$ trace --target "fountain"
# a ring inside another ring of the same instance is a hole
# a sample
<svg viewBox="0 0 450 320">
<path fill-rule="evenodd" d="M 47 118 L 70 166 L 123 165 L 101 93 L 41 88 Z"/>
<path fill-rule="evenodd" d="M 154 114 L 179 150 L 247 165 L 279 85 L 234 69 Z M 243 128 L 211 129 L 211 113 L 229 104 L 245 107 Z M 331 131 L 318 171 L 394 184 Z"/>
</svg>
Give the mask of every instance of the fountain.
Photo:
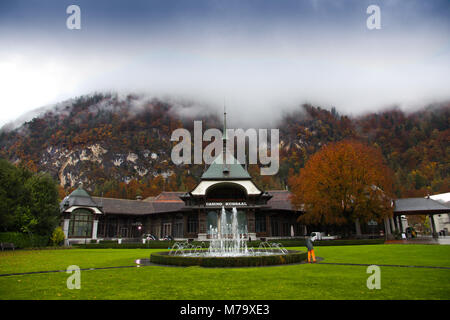
<svg viewBox="0 0 450 320">
<path fill-rule="evenodd" d="M 279 243 L 261 242 L 258 248 L 249 247 L 245 236 L 247 233 L 246 227 L 239 229 L 236 207 L 232 208 L 231 223 L 227 221 L 226 209 L 222 207 L 221 214 L 218 220 L 218 226 L 215 228 L 210 226 L 209 230 L 210 238 L 209 247 L 205 250 L 206 244 L 197 245 L 186 242 L 178 242 L 174 244 L 169 252 L 151 253 L 150 261 L 155 263 L 173 265 L 197 265 L 214 267 L 235 266 L 255 266 L 281 264 L 294 263 L 306 260 L 306 253 L 292 250 L 287 250 Z"/>
</svg>

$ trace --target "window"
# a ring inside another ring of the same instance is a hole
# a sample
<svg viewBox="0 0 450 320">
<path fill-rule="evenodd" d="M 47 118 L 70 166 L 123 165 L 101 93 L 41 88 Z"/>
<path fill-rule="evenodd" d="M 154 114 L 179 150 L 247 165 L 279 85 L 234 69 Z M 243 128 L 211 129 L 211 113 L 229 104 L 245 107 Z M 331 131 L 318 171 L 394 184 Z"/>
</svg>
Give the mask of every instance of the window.
<svg viewBox="0 0 450 320">
<path fill-rule="evenodd" d="M 184 236 L 183 233 L 183 223 L 181 222 L 175 222 L 174 227 L 174 234 L 173 232 L 174 237 L 181 238 Z"/>
<path fill-rule="evenodd" d="M 92 237 L 93 217 L 92 212 L 86 209 L 75 209 L 71 214 L 69 225 L 69 237 L 88 238 Z"/>
<path fill-rule="evenodd" d="M 197 216 L 189 216 L 188 219 L 187 232 L 190 233 L 197 233 L 198 231 L 198 220 Z"/>
<path fill-rule="evenodd" d="M 260 232 L 266 232 L 266 218 L 264 214 L 256 214 L 255 221 L 255 230 L 257 233 Z"/>
<path fill-rule="evenodd" d="M 170 223 L 163 223 L 163 237 L 168 236 L 172 236 L 172 224 Z"/>
<path fill-rule="evenodd" d="M 271 224 L 272 236 L 277 236 L 281 235 L 279 233 L 279 225 L 278 221 L 273 218 L 272 217 Z"/>
<path fill-rule="evenodd" d="M 248 233 L 247 226 L 247 216 L 245 211 L 239 210 L 237 212 L 238 231 L 241 234 L 246 234 Z"/>
<path fill-rule="evenodd" d="M 218 215 L 217 211 L 209 211 L 207 215 L 207 233 L 212 235 L 213 231 L 212 229 L 216 229 L 218 226 Z"/>
<path fill-rule="evenodd" d="M 107 223 L 106 228 L 106 237 L 110 237 L 113 238 L 118 237 L 118 219 L 116 218 L 109 218 L 106 223 Z"/>
<path fill-rule="evenodd" d="M 305 231 L 303 225 L 302 225 L 299 223 L 295 223 L 295 234 L 296 236 L 303 235 Z"/>
<path fill-rule="evenodd" d="M 282 226 L 282 236 L 290 236 L 290 227 L 289 223 L 283 223 Z"/>
<path fill-rule="evenodd" d="M 102 217 L 100 217 L 98 222 L 97 237 L 101 238 L 105 237 L 106 222 L 104 216 Z"/>
</svg>

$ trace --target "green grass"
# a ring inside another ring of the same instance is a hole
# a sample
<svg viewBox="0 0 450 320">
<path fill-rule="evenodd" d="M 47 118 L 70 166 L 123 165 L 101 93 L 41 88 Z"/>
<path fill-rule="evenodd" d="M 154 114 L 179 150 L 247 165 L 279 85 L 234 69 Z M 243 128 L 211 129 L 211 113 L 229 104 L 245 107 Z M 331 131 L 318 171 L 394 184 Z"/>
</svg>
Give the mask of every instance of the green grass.
<svg viewBox="0 0 450 320">
<path fill-rule="evenodd" d="M 37 271 L 60 270 L 64 270 L 70 265 L 77 265 L 81 268 L 120 266 L 135 265 L 134 260 L 141 258 L 148 258 L 152 251 L 163 251 L 160 249 L 68 249 L 66 250 L 21 250 L 0 252 L 0 274 L 30 272 Z"/>
<path fill-rule="evenodd" d="M 324 262 L 349 263 L 398 265 L 433 266 L 450 267 L 450 246 L 444 245 L 393 245 L 377 245 L 357 246 L 319 247 L 315 247 L 316 255 L 325 258 Z"/>
<path fill-rule="evenodd" d="M 163 267 L 155 266 L 135 268 L 81 271 L 81 290 L 70 290 L 66 288 L 67 273 L 57 273 L 0 277 L 0 299 L 270 299 L 450 299 L 450 270 L 388 267 L 381 267 L 381 290 L 369 290 L 366 286 L 367 277 L 366 267 L 358 266 L 324 265 L 326 264 L 312 264 L 251 268 L 221 268 L 213 269 L 197 267 Z M 70 265 L 75 264 L 82 268 L 133 265 L 135 259 L 148 257 L 152 251 L 161 251 L 157 249 L 73 249 L 71 250 L 46 250 L 6 252 L 0 253 L 0 273 L 66 269 Z M 450 266 L 450 246 L 424 245 L 372 245 L 368 246 L 316 247 L 316 255 L 324 258 L 324 262 L 437 266 Z"/>
</svg>

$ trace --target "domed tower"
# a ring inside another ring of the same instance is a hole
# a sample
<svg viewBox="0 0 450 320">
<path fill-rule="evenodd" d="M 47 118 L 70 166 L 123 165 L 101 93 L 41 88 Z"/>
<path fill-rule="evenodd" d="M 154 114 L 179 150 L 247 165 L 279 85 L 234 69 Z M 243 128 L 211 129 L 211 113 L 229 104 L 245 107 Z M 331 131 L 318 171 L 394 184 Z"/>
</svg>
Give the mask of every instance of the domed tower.
<svg viewBox="0 0 450 320">
<path fill-rule="evenodd" d="M 81 243 L 91 239 L 97 239 L 98 216 L 103 214 L 101 205 L 97 204 L 87 192 L 83 189 L 81 183 L 77 189 L 63 199 L 60 205 L 60 210 L 63 217 L 63 230 L 66 237 L 66 244 L 73 243 Z"/>
</svg>

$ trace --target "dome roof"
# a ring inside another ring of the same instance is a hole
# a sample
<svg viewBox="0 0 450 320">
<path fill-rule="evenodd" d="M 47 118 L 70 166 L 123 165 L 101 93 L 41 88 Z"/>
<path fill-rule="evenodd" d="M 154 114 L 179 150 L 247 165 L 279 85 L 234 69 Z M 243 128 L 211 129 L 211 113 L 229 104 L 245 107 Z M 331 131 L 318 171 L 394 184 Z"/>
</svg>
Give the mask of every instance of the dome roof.
<svg viewBox="0 0 450 320">
<path fill-rule="evenodd" d="M 69 195 L 64 198 L 61 203 L 60 206 L 61 211 L 63 211 L 73 206 L 95 207 L 100 207 L 94 201 L 91 197 L 80 185 L 80 186 Z"/>
</svg>

